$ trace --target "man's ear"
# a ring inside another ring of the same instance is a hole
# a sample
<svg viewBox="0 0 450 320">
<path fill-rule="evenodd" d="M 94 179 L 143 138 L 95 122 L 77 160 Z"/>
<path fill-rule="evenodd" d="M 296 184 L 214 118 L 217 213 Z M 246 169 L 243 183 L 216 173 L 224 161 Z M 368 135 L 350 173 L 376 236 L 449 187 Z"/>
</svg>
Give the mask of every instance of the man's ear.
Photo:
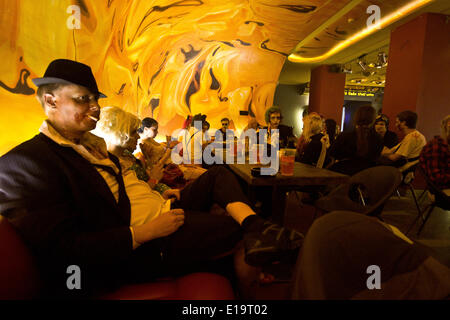
<svg viewBox="0 0 450 320">
<path fill-rule="evenodd" d="M 43 99 L 46 106 L 50 108 L 56 108 L 56 101 L 55 96 L 49 93 L 45 93 L 43 96 Z"/>
</svg>

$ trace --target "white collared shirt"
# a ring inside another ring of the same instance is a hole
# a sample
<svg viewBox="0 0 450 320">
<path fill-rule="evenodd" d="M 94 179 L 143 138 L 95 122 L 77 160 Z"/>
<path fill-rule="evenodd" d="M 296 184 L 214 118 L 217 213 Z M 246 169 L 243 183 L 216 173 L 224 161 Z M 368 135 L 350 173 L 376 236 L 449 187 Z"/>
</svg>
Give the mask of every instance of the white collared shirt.
<svg viewBox="0 0 450 320">
<path fill-rule="evenodd" d="M 132 227 L 141 225 L 156 218 L 162 213 L 170 210 L 170 200 L 166 200 L 157 192 L 151 189 L 149 185 L 144 181 L 138 179 L 134 170 L 130 170 L 126 160 L 120 159 L 123 179 L 126 191 L 130 201 L 131 209 L 130 229 L 133 237 L 133 248 L 137 248 L 138 244 L 134 239 L 134 235 Z M 39 131 L 58 144 L 65 147 L 71 147 L 84 158 L 93 164 L 98 164 L 111 167 L 117 174 L 119 171 L 115 164 L 109 159 L 106 144 L 102 138 L 96 136 L 90 132 L 86 132 L 81 139 L 80 144 L 76 144 L 60 135 L 51 125 L 46 119 L 41 126 Z M 104 179 L 118 203 L 119 197 L 119 187 L 116 178 L 105 170 L 96 166 L 96 169 Z"/>
</svg>

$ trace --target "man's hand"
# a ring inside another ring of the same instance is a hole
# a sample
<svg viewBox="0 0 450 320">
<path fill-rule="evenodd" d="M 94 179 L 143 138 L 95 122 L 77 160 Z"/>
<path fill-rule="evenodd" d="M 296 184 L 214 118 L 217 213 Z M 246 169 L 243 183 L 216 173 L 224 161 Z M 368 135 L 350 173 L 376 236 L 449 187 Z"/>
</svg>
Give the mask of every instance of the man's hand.
<svg viewBox="0 0 450 320">
<path fill-rule="evenodd" d="M 134 240 L 141 244 L 157 238 L 165 237 L 173 233 L 179 229 L 184 223 L 184 213 L 183 209 L 175 209 L 163 213 L 158 217 L 151 221 L 144 224 L 145 225 L 133 227 L 134 235 Z"/>
<path fill-rule="evenodd" d="M 167 200 L 168 199 L 172 197 L 173 198 L 177 200 L 180 200 L 180 190 L 178 189 L 169 189 L 165 191 L 164 191 L 162 195 L 163 198 Z"/>
</svg>

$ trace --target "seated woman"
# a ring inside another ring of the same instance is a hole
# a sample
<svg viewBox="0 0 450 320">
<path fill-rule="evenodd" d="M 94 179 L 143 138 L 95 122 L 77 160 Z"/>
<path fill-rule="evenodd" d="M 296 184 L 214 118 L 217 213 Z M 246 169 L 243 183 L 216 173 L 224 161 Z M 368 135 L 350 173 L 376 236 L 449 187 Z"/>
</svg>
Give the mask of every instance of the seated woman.
<svg viewBox="0 0 450 320">
<path fill-rule="evenodd" d="M 297 144 L 297 149 L 296 160 L 303 163 L 312 165 L 316 167 L 321 155 L 322 154 L 322 157 L 320 167 L 321 167 L 328 162 L 325 159 L 327 143 L 328 139 L 327 135 L 323 133 L 323 121 L 321 117 L 316 113 L 312 113 L 303 118 L 303 129 L 302 136 L 299 140 Z M 325 149 L 323 155 L 322 150 L 323 142 Z"/>
<path fill-rule="evenodd" d="M 206 115 L 196 114 L 186 123 L 187 127 L 181 132 L 180 139 L 182 151 L 183 164 L 187 165 L 192 166 L 202 167 L 203 157 L 203 149 L 205 146 L 206 141 L 204 136 L 203 127 L 205 123 L 206 119 Z"/>
<path fill-rule="evenodd" d="M 202 126 L 202 131 L 204 135 L 206 145 L 207 144 L 211 143 L 211 135 L 209 134 L 210 124 L 208 121 L 204 121 L 203 125 Z"/>
<path fill-rule="evenodd" d="M 186 272 L 175 267 L 181 267 L 192 261 L 200 262 L 194 269 L 204 268 L 205 256 L 212 257 L 217 252 L 222 253 L 234 248 L 233 244 L 240 236 L 239 225 L 233 225 L 237 222 L 242 225 L 244 235 L 245 261 L 252 266 L 261 266 L 290 255 L 300 247 L 303 237 L 300 233 L 282 228 L 257 216 L 243 193 L 235 176 L 223 166 L 214 166 L 182 190 L 168 189 L 159 194 L 151 190 L 145 180 L 145 173 L 152 175 L 149 171 L 142 172 L 141 164 L 132 154 L 137 144 L 140 121 L 136 116 L 117 107 L 103 107 L 101 111 L 100 119 L 93 133 L 104 138 L 109 151 L 119 157 L 124 178 L 131 174 L 132 178 L 123 180 L 133 182 L 134 191 L 127 194 L 131 203 L 139 203 L 139 207 L 152 211 L 147 215 L 132 214 L 130 226 L 138 231 L 149 223 L 161 224 L 166 217 L 166 213 L 182 209 L 176 212 L 180 217 L 181 228 L 162 240 L 166 245 L 167 255 L 163 261 L 171 267 L 163 272 Z M 214 202 L 226 210 L 229 216 L 209 215 L 209 211 Z M 138 247 L 143 243 L 137 231 L 134 246 Z M 212 234 L 208 233 L 219 225 L 221 229 Z M 210 223 L 211 229 L 204 228 Z M 211 243 L 215 243 L 215 247 L 211 249 Z"/>
<path fill-rule="evenodd" d="M 355 129 L 350 132 L 344 132 L 339 135 L 329 149 L 329 155 L 337 161 L 328 169 L 342 173 L 352 175 L 360 171 L 375 165 L 381 153 L 383 147 L 383 143 L 381 139 L 372 128 L 375 119 L 376 113 L 375 109 L 370 106 L 361 106 L 356 112 L 354 117 Z"/>
<path fill-rule="evenodd" d="M 207 170 L 196 166 L 182 165 L 177 165 L 172 162 L 171 157 L 172 149 L 180 142 L 176 141 L 171 141 L 169 136 L 166 136 L 167 142 L 165 143 L 158 143 L 155 139 L 158 134 L 158 123 L 155 119 L 147 117 L 143 119 L 138 131 L 140 138 L 138 149 L 136 153 L 136 157 L 146 164 L 150 169 L 157 164 L 161 164 L 165 167 L 162 181 L 166 184 L 172 187 L 181 187 L 185 185 L 186 181 L 193 180 L 197 178 Z"/>
<path fill-rule="evenodd" d="M 162 194 L 170 188 L 167 185 L 159 183 L 163 175 L 163 171 L 162 164 L 155 165 L 150 169 L 146 163 L 142 162 L 133 155 L 136 148 L 139 136 L 137 131 L 141 123 L 139 119 L 130 113 L 125 112 L 120 108 L 113 106 L 109 106 L 101 109 L 101 116 L 93 133 L 98 136 L 102 137 L 106 143 L 108 151 L 118 157 L 125 172 L 129 171 L 133 171 L 136 175 L 138 179 L 147 182 L 151 188 L 153 188 Z"/>
<path fill-rule="evenodd" d="M 145 162 L 147 166 L 151 167 L 155 165 L 159 162 L 166 164 L 170 163 L 170 156 L 171 150 L 177 143 L 177 141 L 171 141 L 168 139 L 167 143 L 159 143 L 154 139 L 158 133 L 158 123 L 154 118 L 145 117 L 142 121 L 140 126 L 137 131 L 140 137 L 138 146 L 136 150 L 135 154 L 141 161 Z"/>
</svg>

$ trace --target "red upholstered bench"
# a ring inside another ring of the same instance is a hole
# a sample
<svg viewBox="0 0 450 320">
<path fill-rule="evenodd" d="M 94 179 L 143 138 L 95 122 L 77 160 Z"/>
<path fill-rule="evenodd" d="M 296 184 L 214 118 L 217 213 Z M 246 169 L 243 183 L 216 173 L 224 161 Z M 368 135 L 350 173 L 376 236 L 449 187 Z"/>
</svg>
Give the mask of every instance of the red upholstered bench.
<svg viewBox="0 0 450 320">
<path fill-rule="evenodd" d="M 125 286 L 100 298 L 105 299 L 138 300 L 144 299 L 149 300 L 229 300 L 234 299 L 234 294 L 230 282 L 224 277 L 216 274 L 208 273 L 194 273 L 182 277 L 171 279 L 167 279 L 149 283 Z M 10 223 L 4 218 L 0 216 L 0 300 L 13 299 L 28 299 L 39 298 L 40 289 L 43 285 L 41 281 L 31 253 Z"/>
</svg>

